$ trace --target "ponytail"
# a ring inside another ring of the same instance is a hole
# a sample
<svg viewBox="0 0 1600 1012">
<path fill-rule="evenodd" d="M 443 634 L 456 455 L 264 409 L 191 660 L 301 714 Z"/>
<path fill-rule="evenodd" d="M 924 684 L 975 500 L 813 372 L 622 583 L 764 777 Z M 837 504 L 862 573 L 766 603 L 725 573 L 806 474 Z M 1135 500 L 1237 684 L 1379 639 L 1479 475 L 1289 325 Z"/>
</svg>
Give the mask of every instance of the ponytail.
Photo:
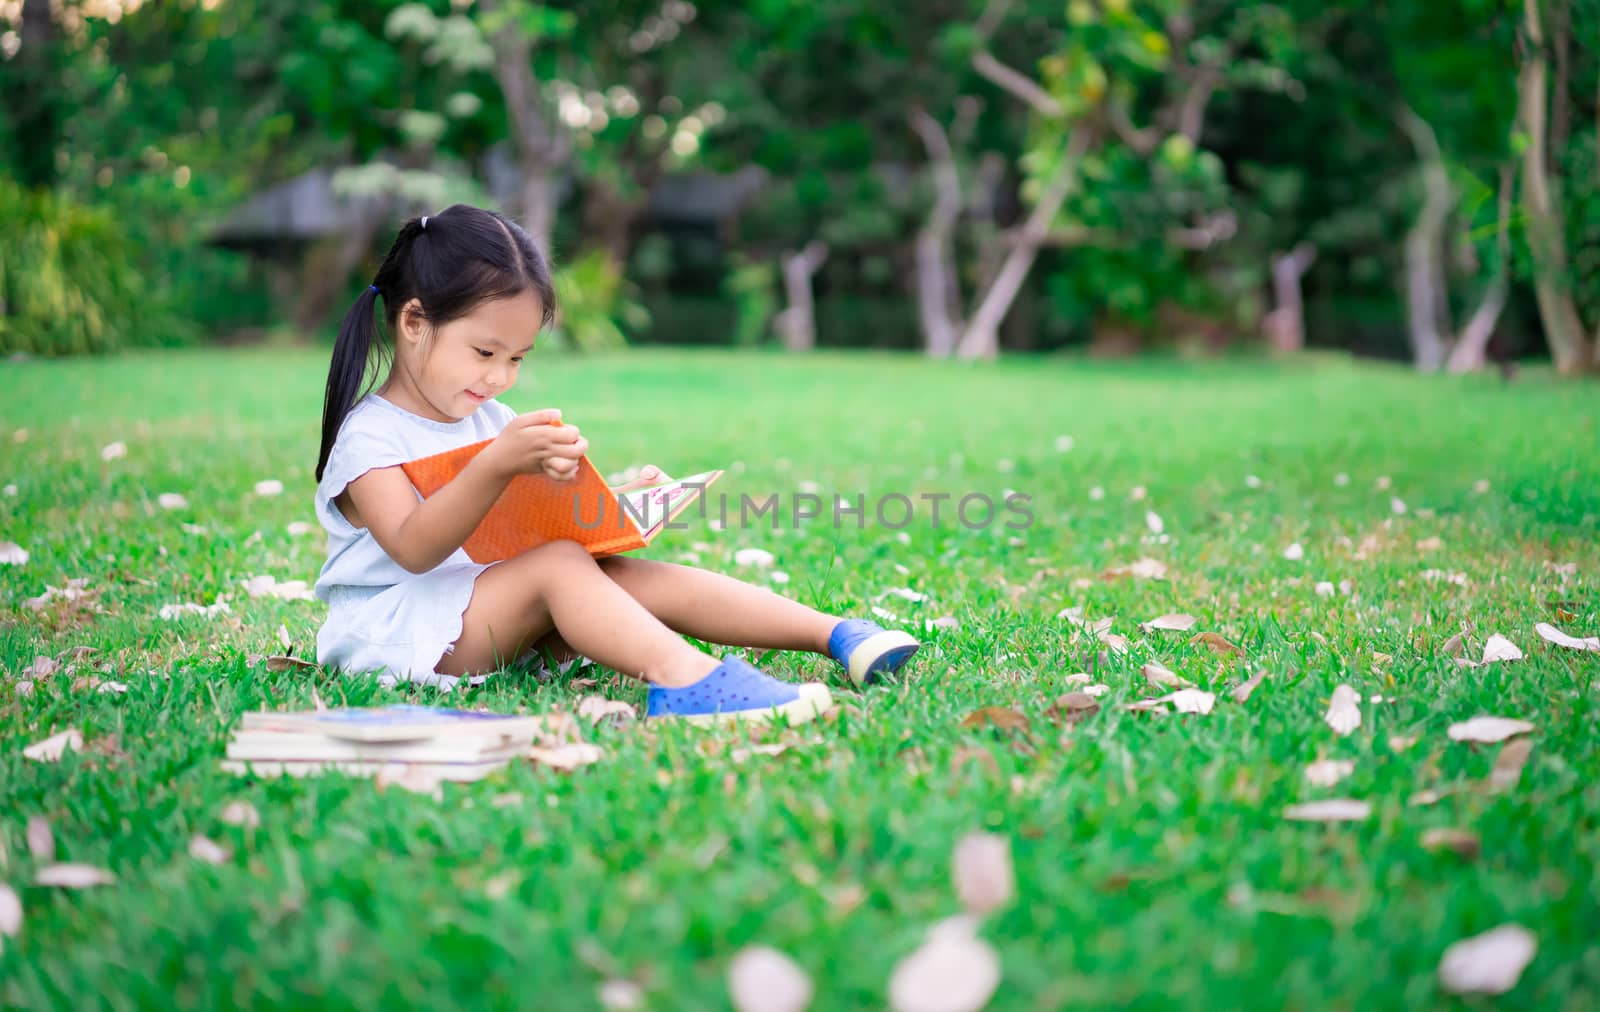
<svg viewBox="0 0 1600 1012">
<path fill-rule="evenodd" d="M 369 285 L 345 316 L 334 347 L 326 386 L 319 457 L 315 473 L 316 479 L 321 482 L 333 445 L 343 421 L 359 397 L 376 336 L 374 314 L 378 289 Z"/>
</svg>

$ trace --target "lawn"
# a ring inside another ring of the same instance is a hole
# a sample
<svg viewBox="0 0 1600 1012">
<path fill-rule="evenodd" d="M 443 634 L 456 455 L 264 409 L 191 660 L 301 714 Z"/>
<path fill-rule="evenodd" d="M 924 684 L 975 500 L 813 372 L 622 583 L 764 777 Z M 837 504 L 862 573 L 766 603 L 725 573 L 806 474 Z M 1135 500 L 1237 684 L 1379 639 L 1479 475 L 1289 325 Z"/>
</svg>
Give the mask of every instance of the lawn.
<svg viewBox="0 0 1600 1012">
<path fill-rule="evenodd" d="M 1433 378 L 1340 361 L 1107 364 L 1032 358 L 974 367 L 902 357 L 646 352 L 613 358 L 536 358 L 506 402 L 521 410 L 556 405 L 583 428 L 602 472 L 651 461 L 676 474 L 727 466 L 726 494 L 789 497 L 798 487 L 867 498 L 867 519 L 672 531 L 645 554 L 731 572 L 842 615 L 882 610 L 927 638 L 906 679 L 857 693 L 836 684 L 837 719 L 757 735 L 787 751 L 736 755 L 745 735 L 633 723 L 590 730 L 605 759 L 573 773 L 523 762 L 481 784 L 445 786 L 439 798 L 339 776 L 292 782 L 235 778 L 217 767 L 230 728 L 244 710 L 414 700 L 535 713 L 567 707 L 594 690 L 639 704 L 644 690 L 604 672 L 597 688 L 541 681 L 519 668 L 449 697 L 320 672 L 268 671 L 261 655 L 311 652 L 322 605 L 247 594 L 248 579 L 314 580 L 324 551 L 310 508 L 326 353 L 243 350 L 1 365 L 0 529 L 29 559 L 0 567 L 0 875 L 20 895 L 25 920 L 0 955 L 0 1005 L 26 1008 L 278 1005 L 585 1008 L 630 991 L 647 1008 L 727 1007 L 729 962 L 748 944 L 781 949 L 811 976 L 817 1008 L 885 1007 L 894 967 L 961 906 L 951 879 L 956 841 L 981 830 L 1009 841 L 1017 894 L 981 922 L 1003 973 L 990 1007 L 1403 1008 L 1455 1005 L 1436 973 L 1448 945 L 1507 922 L 1525 926 L 1539 947 L 1503 1006 L 1579 1009 L 1600 1006 L 1600 752 L 1594 732 L 1600 654 L 1558 649 L 1533 631 L 1543 621 L 1583 637 L 1600 633 L 1597 390 L 1526 372 L 1518 380 Z M 1489 786 L 1502 745 L 1453 742 L 1446 729 L 1478 714 L 1532 722 L 1526 768 Z M 110 870 L 115 883 L 77 891 L 37 885 L 25 826 L 48 819 L 57 858 Z M 1127 704 L 1162 694 L 1140 671 L 1154 661 L 1217 696 L 1210 714 L 1135 712 Z M 1029 495 L 1031 525 L 962 525 L 950 513 L 961 495 Z M 937 529 L 922 508 L 902 534 L 876 525 L 870 504 L 888 493 L 951 493 Z M 1369 802 L 1365 820 L 1326 824 L 1285 819 L 1286 808 L 1331 797 Z M 1109 687 L 1092 713 L 1052 708 L 1080 672 Z M 1323 719 L 1341 683 L 1361 697 L 1359 727 L 1341 736 Z M 71 727 L 85 742 L 55 763 L 25 760 L 22 748 Z M 778 653 L 765 662 L 785 678 L 827 677 L 822 658 Z M 1074 606 L 1128 641 L 1120 654 L 1059 613 Z M 1513 641 L 1524 658 L 1466 668 L 1494 633 Z M 1474 833 L 1479 854 L 1423 845 L 1436 827 Z M 1304 770 L 1322 758 L 1354 764 L 1334 787 L 1309 783 Z M 1198 617 L 1191 631 L 1141 631 L 1140 622 L 1177 611 Z M 159 618 L 163 605 L 225 601 L 227 613 Z M 196 834 L 227 849 L 219 865 L 189 855 Z M 1114 573 L 1141 559 L 1164 564 L 1164 578 Z M 239 800 L 260 814 L 256 827 L 224 821 Z M 77 578 L 82 596 L 24 604 Z M 1240 647 L 1238 656 L 1190 640 L 1206 630 Z M 740 548 L 770 551 L 768 567 L 735 563 Z M 1257 671 L 1267 675 L 1244 703 L 1229 692 Z M 64 665 L 46 678 L 27 672 L 41 654 Z M 962 726 L 985 706 L 1006 726 Z"/>
</svg>

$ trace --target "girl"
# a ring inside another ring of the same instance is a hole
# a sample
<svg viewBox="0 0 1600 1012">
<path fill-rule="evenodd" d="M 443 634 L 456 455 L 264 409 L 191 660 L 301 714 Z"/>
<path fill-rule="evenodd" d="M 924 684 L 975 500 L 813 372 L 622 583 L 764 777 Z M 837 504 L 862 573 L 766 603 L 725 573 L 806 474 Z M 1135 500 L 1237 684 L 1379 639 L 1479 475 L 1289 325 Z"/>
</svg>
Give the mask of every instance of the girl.
<svg viewBox="0 0 1600 1012">
<path fill-rule="evenodd" d="M 792 723 L 808 720 L 832 706 L 826 686 L 782 683 L 729 653 L 719 661 L 690 646 L 679 634 L 728 645 L 826 652 L 860 685 L 897 670 L 919 647 L 911 636 L 863 621 L 838 619 L 739 580 L 690 567 L 622 556 L 596 560 L 573 541 L 552 542 L 490 566 L 472 562 L 461 547 L 515 474 L 540 472 L 558 479 L 571 479 L 588 446 L 577 426 L 547 424 L 561 415 L 553 408 L 517 415 L 494 398 L 515 384 L 520 364 L 557 308 L 547 262 L 523 229 L 498 213 L 461 204 L 404 224 L 368 290 L 345 316 L 327 379 L 315 499 L 316 513 L 329 535 L 328 558 L 315 587 L 331 611 L 318 636 L 318 661 L 353 671 L 381 671 L 383 685 L 409 680 L 449 688 L 462 676 L 480 676 L 540 645 L 570 649 L 649 683 L 647 715 L 703 722 L 785 716 Z M 423 500 L 398 464 L 492 437 L 493 442 L 444 488 Z M 389 361 L 387 378 L 363 397 L 363 380 L 376 359 Z M 385 327 L 381 332 L 373 318 L 381 296 Z"/>
</svg>

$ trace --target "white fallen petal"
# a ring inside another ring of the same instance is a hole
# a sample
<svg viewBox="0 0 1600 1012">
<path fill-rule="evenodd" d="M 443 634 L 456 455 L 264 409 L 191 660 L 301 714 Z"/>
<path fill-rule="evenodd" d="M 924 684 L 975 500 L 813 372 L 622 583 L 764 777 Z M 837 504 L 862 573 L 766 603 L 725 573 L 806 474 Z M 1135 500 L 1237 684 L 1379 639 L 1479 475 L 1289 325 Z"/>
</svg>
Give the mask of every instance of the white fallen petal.
<svg viewBox="0 0 1600 1012">
<path fill-rule="evenodd" d="M 1518 660 L 1523 659 L 1524 655 L 1518 647 L 1505 637 L 1499 634 L 1492 634 L 1486 643 L 1481 664 Z"/>
<path fill-rule="evenodd" d="M 604 981 L 599 989 L 598 995 L 600 1003 L 604 1008 L 621 1012 L 641 1007 L 644 1001 L 644 992 L 642 987 L 634 981 L 618 978 Z"/>
<path fill-rule="evenodd" d="M 284 488 L 282 482 L 276 479 L 269 479 L 256 482 L 254 488 L 255 495 L 266 497 L 275 496 L 281 494 Z"/>
<path fill-rule="evenodd" d="M 23 921 L 23 910 L 19 896 L 8 884 L 0 883 L 0 936 L 16 937 L 20 932 Z"/>
<path fill-rule="evenodd" d="M 1496 743 L 1518 735 L 1531 733 L 1536 729 L 1534 724 L 1524 720 L 1484 715 L 1450 725 L 1447 733 L 1451 740 L 1481 743 Z"/>
<path fill-rule="evenodd" d="M 1104 488 L 1100 486 L 1092 486 L 1088 492 L 1089 498 L 1094 501 L 1104 500 L 1106 494 Z"/>
<path fill-rule="evenodd" d="M 957 842 L 953 855 L 953 875 L 956 894 L 966 909 L 973 914 L 985 915 L 1009 903 L 1015 894 L 1015 883 L 1009 839 L 1001 835 L 984 832 L 969 833 Z"/>
<path fill-rule="evenodd" d="M 125 683 L 110 680 L 99 683 L 95 690 L 102 694 L 108 694 L 121 695 L 127 693 L 128 687 Z"/>
<path fill-rule="evenodd" d="M 774 570 L 769 573 L 768 577 L 771 582 L 778 584 L 786 584 L 790 582 L 790 575 L 783 571 Z"/>
<path fill-rule="evenodd" d="M 1140 628 L 1149 631 L 1159 630 L 1176 631 L 1186 631 L 1198 623 L 1198 617 L 1184 613 L 1175 613 L 1173 614 L 1166 614 L 1141 624 Z"/>
<path fill-rule="evenodd" d="M 1299 543 L 1295 542 L 1286 547 L 1282 554 L 1283 558 L 1290 561 L 1300 561 L 1304 559 L 1305 553 L 1303 546 Z"/>
<path fill-rule="evenodd" d="M 875 605 L 870 607 L 869 611 L 875 617 L 885 622 L 897 622 L 901 619 L 897 614 L 881 607 Z"/>
<path fill-rule="evenodd" d="M 1437 536 L 1432 536 L 1419 540 L 1416 545 L 1417 549 L 1424 552 L 1437 551 L 1443 548 L 1443 543 L 1441 538 Z"/>
<path fill-rule="evenodd" d="M 183 495 L 176 493 L 161 493 L 157 499 L 158 506 L 163 509 L 168 510 L 187 509 L 189 504 Z"/>
<path fill-rule="evenodd" d="M 1314 590 L 1317 596 L 1322 597 L 1328 597 L 1333 595 L 1336 591 L 1335 585 L 1329 581 L 1320 581 L 1315 584 Z"/>
<path fill-rule="evenodd" d="M 759 548 L 744 548 L 734 552 L 734 562 L 741 566 L 754 566 L 763 568 L 773 565 L 774 557 L 772 553 Z"/>
<path fill-rule="evenodd" d="M 1139 485 L 1135 485 L 1129 491 L 1129 499 L 1132 501 L 1141 501 L 1145 499 L 1147 495 L 1147 490 L 1145 486 Z"/>
<path fill-rule="evenodd" d="M 257 828 L 261 822 L 258 810 L 248 801 L 236 800 L 225 806 L 220 816 L 221 820 L 226 824 L 248 828 Z"/>
<path fill-rule="evenodd" d="M 1488 479 L 1479 479 L 1474 483 L 1473 490 L 1475 494 L 1485 494 L 1490 490 L 1491 484 Z"/>
<path fill-rule="evenodd" d="M 303 521 L 292 521 L 287 526 L 287 533 L 291 536 L 301 536 L 309 534 L 318 529 L 318 525 Z"/>
<path fill-rule="evenodd" d="M 1479 993 L 1502 994 L 1512 989 L 1537 951 L 1537 939 L 1531 932 L 1517 924 L 1505 924 L 1486 932 L 1454 943 L 1444 952 L 1438 971 L 1441 985 L 1446 992 L 1457 994 Z"/>
<path fill-rule="evenodd" d="M 1103 684 L 1094 684 L 1085 686 L 1081 690 L 1084 694 L 1093 698 L 1098 698 L 1106 694 L 1110 691 L 1110 686 Z"/>
<path fill-rule="evenodd" d="M 1106 575 L 1114 577 L 1127 576 L 1143 579 L 1165 579 L 1167 572 L 1166 564 L 1158 560 L 1147 558 L 1142 558 L 1126 565 L 1113 567 L 1106 571 Z"/>
<path fill-rule="evenodd" d="M 1064 453 L 1072 451 L 1075 445 L 1074 437 L 1070 435 L 1059 435 L 1055 441 L 1055 448 L 1058 453 Z"/>
<path fill-rule="evenodd" d="M 232 612 L 226 601 L 221 600 L 209 606 L 204 606 L 191 602 L 185 602 L 177 604 L 165 605 L 159 610 L 159 616 L 162 620 L 173 621 L 186 614 L 196 614 L 206 617 L 214 617 L 220 614 L 226 614 Z"/>
<path fill-rule="evenodd" d="M 959 924 L 935 926 L 925 943 L 906 957 L 896 967 L 889 982 L 889 1003 L 894 1012 L 975 1012 L 988 1004 L 1000 981 L 1000 961 L 993 948 L 977 937 L 969 923 L 962 919 Z"/>
<path fill-rule="evenodd" d="M 1348 486 L 1350 479 L 1348 474 L 1342 472 L 1335 474 L 1333 481 L 1336 486 L 1341 487 Z"/>
<path fill-rule="evenodd" d="M 61 863 L 45 865 L 36 871 L 34 881 L 35 885 L 74 889 L 78 889 L 110 884 L 116 881 L 115 877 L 110 871 L 79 863 Z"/>
<path fill-rule="evenodd" d="M 1581 638 L 1570 635 L 1547 623 L 1538 623 L 1535 628 L 1538 635 L 1543 639 L 1555 645 L 1571 649 L 1600 652 L 1600 636 Z"/>
<path fill-rule="evenodd" d="M 280 581 L 268 574 L 251 577 L 244 581 L 247 592 L 251 598 L 269 597 L 285 600 L 315 600 L 315 595 L 305 581 L 300 580 Z"/>
<path fill-rule="evenodd" d="M 1153 511 L 1147 511 L 1145 515 L 1145 522 L 1148 529 L 1152 534 L 1158 535 L 1164 533 L 1164 523 L 1161 517 Z"/>
<path fill-rule="evenodd" d="M 612 717 L 623 719 L 630 719 L 636 716 L 636 711 L 631 703 L 598 695 L 587 695 L 579 700 L 576 709 L 577 716 L 581 719 L 593 722 Z"/>
<path fill-rule="evenodd" d="M 1246 487 L 1253 489 L 1259 489 L 1262 485 L 1262 480 L 1257 476 L 1253 474 L 1247 474 L 1244 480 Z"/>
<path fill-rule="evenodd" d="M 750 946 L 741 950 L 729 964 L 727 984 L 732 1005 L 740 1012 L 803 1012 L 811 1003 L 815 987 L 805 971 L 786 954 L 767 946 Z"/>
<path fill-rule="evenodd" d="M 885 597 L 896 597 L 914 603 L 921 603 L 927 600 L 927 595 L 920 593 L 909 588 L 891 588 L 879 594 L 877 599 L 880 600 Z"/>
<path fill-rule="evenodd" d="M 1397 515 L 1404 515 L 1407 511 L 1407 506 L 1404 501 L 1397 497 L 1391 497 L 1390 506 L 1392 512 Z"/>
<path fill-rule="evenodd" d="M 108 444 L 101 448 L 100 453 L 101 459 L 106 462 L 125 457 L 127 453 L 127 448 L 125 444 L 119 440 Z"/>
<path fill-rule="evenodd" d="M 1348 684 L 1341 684 L 1334 690 L 1324 721 L 1340 736 L 1347 736 L 1361 725 L 1361 713 L 1359 707 L 1359 696 Z"/>
<path fill-rule="evenodd" d="M 191 838 L 188 849 L 189 855 L 197 860 L 214 865 L 221 865 L 227 863 L 231 857 L 231 852 L 207 837 L 197 834 Z"/>
<path fill-rule="evenodd" d="M 1351 760 L 1322 759 L 1309 764 L 1304 770 L 1304 777 L 1307 782 L 1315 786 L 1330 787 L 1354 773 L 1355 763 Z"/>
<path fill-rule="evenodd" d="M 1292 806 L 1284 810 L 1284 818 L 1295 821 L 1319 821 L 1324 822 L 1347 821 L 1363 821 L 1370 816 L 1371 807 L 1369 802 L 1352 799 L 1331 799 Z"/>
<path fill-rule="evenodd" d="M 1388 475 L 1378 476 L 1375 482 L 1375 488 L 1380 491 L 1388 490 L 1392 488 L 1392 480 Z"/>
<path fill-rule="evenodd" d="M 19 489 L 16 483 L 7 483 L 0 491 L 0 493 L 7 497 L 17 497 Z"/>
<path fill-rule="evenodd" d="M 73 728 L 51 736 L 44 740 L 27 747 L 22 751 L 25 757 L 32 760 L 44 762 L 54 762 L 59 760 L 67 749 L 82 750 L 83 738 L 79 729 Z"/>
<path fill-rule="evenodd" d="M 50 863 L 55 859 L 56 844 L 49 820 L 42 816 L 34 815 L 28 818 L 25 828 L 25 838 L 30 856 L 40 863 Z"/>
<path fill-rule="evenodd" d="M 29 558 L 29 552 L 13 541 L 0 542 L 0 564 L 13 565 L 25 565 Z"/>
<path fill-rule="evenodd" d="M 1181 689 L 1161 698 L 1171 704 L 1177 712 L 1205 715 L 1213 711 L 1216 696 L 1212 693 L 1196 689 Z"/>
<path fill-rule="evenodd" d="M 442 798 L 441 784 L 443 779 L 438 773 L 416 764 L 400 762 L 391 762 L 384 765 L 375 776 L 374 782 L 380 791 L 392 786 L 414 793 L 426 795 L 438 800 Z"/>
</svg>

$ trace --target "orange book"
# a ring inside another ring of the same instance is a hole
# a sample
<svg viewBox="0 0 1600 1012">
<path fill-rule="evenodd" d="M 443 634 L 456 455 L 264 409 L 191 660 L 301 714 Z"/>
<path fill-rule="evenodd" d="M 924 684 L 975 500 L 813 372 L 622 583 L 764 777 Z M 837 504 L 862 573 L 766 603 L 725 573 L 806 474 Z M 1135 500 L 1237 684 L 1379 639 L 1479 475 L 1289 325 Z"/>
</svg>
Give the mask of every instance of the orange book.
<svg viewBox="0 0 1600 1012">
<path fill-rule="evenodd" d="M 613 493 L 587 456 L 582 457 L 575 477 L 561 481 L 542 474 L 520 474 L 514 477 L 463 546 L 470 559 L 481 564 L 504 560 L 531 548 L 556 540 L 573 540 L 586 547 L 592 556 L 601 557 L 644 548 L 725 472 L 719 469 L 619 494 Z M 493 441 L 486 440 L 400 465 L 414 486 L 425 497 L 431 496 L 461 472 L 468 462 Z"/>
</svg>

